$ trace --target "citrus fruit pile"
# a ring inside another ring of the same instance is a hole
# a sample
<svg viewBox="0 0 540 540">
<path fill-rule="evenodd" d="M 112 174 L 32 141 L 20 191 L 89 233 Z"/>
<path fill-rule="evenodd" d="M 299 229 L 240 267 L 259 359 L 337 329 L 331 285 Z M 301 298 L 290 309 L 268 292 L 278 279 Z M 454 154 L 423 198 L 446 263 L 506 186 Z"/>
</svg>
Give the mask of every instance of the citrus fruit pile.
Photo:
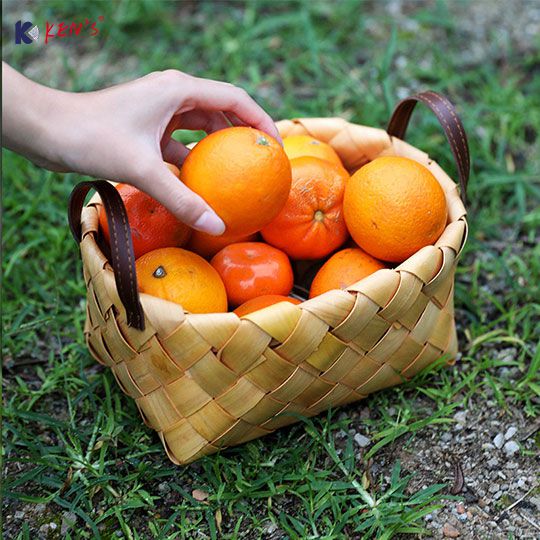
<svg viewBox="0 0 540 540">
<path fill-rule="evenodd" d="M 446 198 L 440 184 L 427 168 L 411 159 L 394 156 L 376 158 L 350 175 L 334 149 L 328 144 L 306 135 L 286 136 L 283 147 L 267 134 L 249 127 L 231 127 L 208 135 L 192 149 L 180 171 L 173 165 L 168 166 L 179 180 L 204 199 L 224 221 L 226 228 L 224 235 L 213 236 L 189 228 L 148 195 L 127 184 L 116 185 L 128 213 L 136 260 L 139 291 L 181 304 L 186 311 L 194 313 L 213 313 L 233 310 L 240 317 L 279 302 L 300 303 L 299 299 L 290 296 L 294 282 L 304 285 L 311 298 L 334 289 L 346 288 L 377 271 L 403 261 L 423 247 L 435 243 L 445 228 L 447 220 Z M 109 235 L 106 216 L 102 207 L 99 220 L 103 239 L 108 242 Z"/>
</svg>

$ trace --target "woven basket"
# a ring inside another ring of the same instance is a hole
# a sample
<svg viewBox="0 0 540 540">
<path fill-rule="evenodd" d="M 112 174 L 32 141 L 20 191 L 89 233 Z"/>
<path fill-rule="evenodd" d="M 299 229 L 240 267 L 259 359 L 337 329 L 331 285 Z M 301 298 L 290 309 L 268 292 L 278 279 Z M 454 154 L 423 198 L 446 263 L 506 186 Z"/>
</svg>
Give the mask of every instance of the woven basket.
<svg viewBox="0 0 540 540">
<path fill-rule="evenodd" d="M 282 135 L 309 134 L 332 145 L 350 172 L 381 155 L 409 156 L 429 168 L 440 183 L 447 197 L 448 224 L 436 244 L 422 249 L 394 269 L 383 269 L 343 290 L 333 290 L 297 305 L 280 303 L 239 318 L 235 313 L 207 314 L 188 314 L 177 304 L 137 292 L 133 254 L 126 215 L 120 197 L 110 183 L 104 181 L 86 182 L 77 185 L 70 199 L 70 224 L 81 249 L 87 294 L 87 316 L 84 330 L 89 350 L 98 362 L 111 368 L 122 390 L 134 399 L 146 424 L 157 431 L 170 459 L 177 464 L 185 464 L 224 447 L 238 444 L 267 434 L 298 419 L 297 415 L 312 416 L 330 407 L 357 401 L 380 389 L 402 383 L 444 355 L 450 363 L 457 354 L 453 299 L 454 270 L 467 236 L 466 212 L 455 183 L 427 154 L 402 141 L 415 102 L 422 101 L 433 110 L 442 124 L 455 155 L 464 196 L 469 167 L 468 149 L 463 127 L 449 101 L 430 91 L 399 102 L 387 131 L 358 125 L 336 118 L 288 119 L 277 124 Z M 111 234 L 110 260 L 99 246 L 98 215 L 102 203 L 106 206 Z M 86 194 L 92 187 L 100 193 L 83 207 Z"/>
</svg>

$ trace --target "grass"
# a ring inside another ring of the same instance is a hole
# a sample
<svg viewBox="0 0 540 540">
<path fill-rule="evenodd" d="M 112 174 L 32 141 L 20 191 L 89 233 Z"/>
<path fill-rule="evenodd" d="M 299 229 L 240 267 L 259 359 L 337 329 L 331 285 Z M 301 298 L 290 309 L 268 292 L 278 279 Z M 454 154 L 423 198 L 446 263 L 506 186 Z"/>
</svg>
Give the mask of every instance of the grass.
<svg viewBox="0 0 540 540">
<path fill-rule="evenodd" d="M 474 399 L 494 399 L 502 415 L 513 415 L 517 409 L 530 418 L 540 415 L 540 333 L 539 162 L 540 89 L 538 40 L 524 55 L 511 41 L 485 42 L 486 59 L 470 63 L 461 27 L 469 5 L 444 2 L 409 4 L 406 17 L 396 19 L 380 5 L 366 2 L 236 2 L 226 3 L 118 2 L 104 3 L 60 1 L 24 4 L 35 22 L 105 17 L 100 36 L 48 45 L 55 53 L 33 46 L 14 46 L 11 41 L 12 24 L 21 14 L 14 2 L 4 4 L 4 59 L 19 69 L 28 69 L 42 82 L 79 92 L 173 66 L 201 76 L 232 81 L 246 88 L 274 117 L 336 115 L 367 125 L 384 126 L 395 102 L 406 93 L 429 88 L 443 92 L 458 105 L 469 135 L 474 167 L 469 191 L 471 235 L 456 277 L 456 306 L 463 357 L 455 367 L 432 369 L 405 386 L 381 392 L 364 402 L 301 423 L 182 469 L 167 463 L 156 436 L 143 426 L 135 405 L 120 392 L 112 376 L 93 363 L 83 343 L 84 289 L 79 255 L 67 228 L 66 205 L 69 192 L 79 177 L 46 172 L 8 151 L 3 151 L 3 399 L 4 513 L 45 503 L 45 510 L 9 530 L 13 538 L 30 538 L 36 526 L 53 521 L 60 527 L 64 511 L 77 515 L 78 525 L 66 538 L 272 538 L 388 538 L 423 531 L 423 517 L 449 498 L 449 481 L 444 475 L 424 488 L 411 471 L 402 471 L 396 448 L 414 450 L 416 442 L 432 429 L 444 429 L 458 407 L 474 406 Z M 409 132 L 410 141 L 435 157 L 446 170 L 454 171 L 451 154 L 435 118 L 419 108 Z M 347 431 L 361 428 L 375 443 L 361 455 Z M 197 501 L 192 494 L 196 488 L 208 495 Z M 358 418 L 358 410 L 371 410 L 369 418 Z M 510 380 L 501 375 L 504 369 L 516 372 Z"/>
</svg>

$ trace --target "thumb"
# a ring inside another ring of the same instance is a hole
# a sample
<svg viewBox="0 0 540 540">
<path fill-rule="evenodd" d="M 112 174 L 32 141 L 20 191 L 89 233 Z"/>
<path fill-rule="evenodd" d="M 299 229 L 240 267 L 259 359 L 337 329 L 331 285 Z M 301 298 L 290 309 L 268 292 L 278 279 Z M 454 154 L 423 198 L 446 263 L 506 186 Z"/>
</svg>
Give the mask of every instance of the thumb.
<svg viewBox="0 0 540 540">
<path fill-rule="evenodd" d="M 187 188 L 183 182 L 172 172 L 164 162 L 160 162 L 152 171 L 152 175 L 142 178 L 137 182 L 137 186 L 164 206 L 181 221 L 195 229 L 214 235 L 221 235 L 225 230 L 225 224 L 204 199 Z"/>
</svg>

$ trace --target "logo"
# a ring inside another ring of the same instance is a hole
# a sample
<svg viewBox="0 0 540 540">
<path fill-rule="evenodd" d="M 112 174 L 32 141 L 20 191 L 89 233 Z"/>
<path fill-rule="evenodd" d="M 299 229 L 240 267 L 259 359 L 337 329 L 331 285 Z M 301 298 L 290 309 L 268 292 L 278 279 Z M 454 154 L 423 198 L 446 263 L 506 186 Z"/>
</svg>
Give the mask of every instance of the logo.
<svg viewBox="0 0 540 540">
<path fill-rule="evenodd" d="M 81 35 L 85 35 L 92 37 L 99 35 L 100 31 L 97 26 L 98 22 L 104 22 L 104 16 L 99 16 L 96 21 L 91 20 L 86 17 L 84 21 L 56 22 L 45 21 L 44 43 L 47 44 L 54 38 L 61 39 L 71 37 L 77 37 Z M 29 21 L 23 22 L 19 20 L 15 25 L 15 44 L 30 44 L 38 40 L 39 36 L 39 31 L 38 26 Z"/>
<path fill-rule="evenodd" d="M 38 40 L 39 36 L 39 30 L 37 26 L 32 23 L 27 21 L 23 23 L 20 20 L 15 23 L 15 44 L 21 44 L 22 42 L 26 44 L 30 44 Z"/>
</svg>

